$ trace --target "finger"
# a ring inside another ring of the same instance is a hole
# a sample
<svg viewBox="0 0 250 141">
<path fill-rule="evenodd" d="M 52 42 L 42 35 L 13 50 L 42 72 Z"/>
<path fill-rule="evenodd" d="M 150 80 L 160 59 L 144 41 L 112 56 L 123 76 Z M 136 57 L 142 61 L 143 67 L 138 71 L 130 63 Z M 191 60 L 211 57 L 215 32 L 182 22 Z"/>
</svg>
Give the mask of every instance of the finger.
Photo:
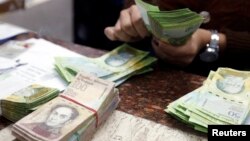
<svg viewBox="0 0 250 141">
<path fill-rule="evenodd" d="M 164 48 L 163 46 L 163 45 L 162 45 L 160 40 L 154 37 L 152 40 L 152 44 L 155 50 L 156 49 L 159 51 L 157 52 L 162 52 L 160 53 L 165 55 L 166 56 L 170 56 L 168 57 L 174 58 L 176 56 L 175 53 L 176 52 L 172 52 L 168 51 L 168 45 L 164 45 Z"/>
<path fill-rule="evenodd" d="M 120 20 L 118 20 L 114 28 L 115 30 L 115 32 L 114 33 L 117 38 L 121 41 L 130 42 L 132 39 L 132 37 L 124 32 L 121 27 Z"/>
<path fill-rule="evenodd" d="M 158 46 L 159 44 L 157 40 L 153 39 L 152 42 L 152 47 L 153 47 L 155 52 L 157 55 L 159 57 L 164 61 L 168 63 L 183 67 L 189 64 L 191 61 L 189 57 L 188 58 L 184 57 L 176 57 L 172 55 L 170 54 L 172 53 L 166 52 L 164 51 L 166 50 L 163 50 Z"/>
<path fill-rule="evenodd" d="M 118 39 L 115 35 L 115 31 L 114 27 L 108 27 L 106 28 L 105 28 L 104 32 L 108 39 L 110 39 L 112 41 L 118 40 Z"/>
<path fill-rule="evenodd" d="M 140 36 L 137 32 L 132 23 L 129 11 L 129 9 L 125 9 L 127 10 L 123 10 L 120 15 L 120 22 L 122 30 L 128 34 L 129 35 L 133 37 L 137 37 Z"/>
<path fill-rule="evenodd" d="M 168 54 L 166 54 L 159 49 L 158 45 L 159 45 L 157 40 L 154 40 L 153 38 L 152 42 L 152 46 L 157 56 L 164 60 L 164 61 L 168 61 L 169 59 L 167 55 Z"/>
<path fill-rule="evenodd" d="M 149 34 L 149 33 L 143 21 L 139 10 L 137 6 L 135 5 L 134 5 L 130 7 L 130 10 L 131 20 L 134 27 L 139 34 L 141 38 L 143 38 L 150 35 Z"/>
<path fill-rule="evenodd" d="M 159 49 L 160 48 L 166 52 L 168 52 L 172 54 L 172 56 L 178 57 L 189 56 L 193 56 L 197 54 L 197 49 L 199 49 L 195 46 L 197 45 L 191 45 L 189 40 L 186 44 L 185 44 L 181 46 L 174 46 L 170 44 L 160 40 L 158 40 L 159 45 Z"/>
</svg>

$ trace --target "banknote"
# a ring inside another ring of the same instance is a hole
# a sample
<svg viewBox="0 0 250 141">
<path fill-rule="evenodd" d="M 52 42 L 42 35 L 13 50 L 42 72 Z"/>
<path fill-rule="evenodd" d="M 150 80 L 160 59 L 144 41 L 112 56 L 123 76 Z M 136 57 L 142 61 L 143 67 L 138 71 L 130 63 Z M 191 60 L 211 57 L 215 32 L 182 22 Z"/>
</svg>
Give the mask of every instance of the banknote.
<svg viewBox="0 0 250 141">
<path fill-rule="evenodd" d="M 244 100 L 248 100 L 249 102 L 250 94 L 250 72 L 246 71 L 240 71 L 227 68 L 219 68 L 214 75 L 212 79 L 211 83 L 208 88 L 212 93 L 218 94 L 223 97 L 230 100 L 237 100 L 239 101 Z"/>
<path fill-rule="evenodd" d="M 102 77 L 107 76 L 112 74 L 113 72 L 109 70 L 106 68 L 102 67 L 96 63 L 95 59 L 83 56 L 81 57 L 56 57 L 55 59 L 56 65 L 57 65 L 61 67 L 61 69 L 64 69 L 63 72 L 67 72 L 71 74 L 73 74 L 74 77 L 78 72 L 83 71 L 96 75 L 98 77 Z M 73 79 L 73 78 L 69 76 L 69 78 Z M 66 74 L 67 77 L 67 73 Z"/>
<path fill-rule="evenodd" d="M 248 87 L 249 71 L 241 71 L 228 68 L 218 68 L 217 71 L 211 71 L 201 87 L 187 94 L 173 102 L 169 104 L 165 110 L 168 113 L 172 115 L 184 123 L 188 124 L 196 130 L 203 132 L 207 132 L 208 125 L 216 124 L 222 125 L 237 124 L 248 124 L 250 120 L 249 106 Z"/>
<path fill-rule="evenodd" d="M 160 11 L 158 6 L 155 6 L 142 1 L 143 0 L 135 0 L 135 2 L 139 10 L 145 25 L 150 32 L 152 30 L 149 20 L 147 13 L 149 11 Z"/>
<path fill-rule="evenodd" d="M 134 48 L 127 44 L 123 44 L 118 47 L 110 52 L 98 58 L 96 58 L 96 62 L 101 66 L 110 70 L 114 72 L 119 72 L 124 71 L 131 67 L 140 61 L 150 53 L 140 50 Z"/>
<path fill-rule="evenodd" d="M 97 118 L 92 118 L 89 122 L 82 127 L 70 137 L 68 141 L 80 141 L 78 140 L 85 141 L 89 141 L 90 139 L 93 135 L 96 129 L 97 129 L 95 123 L 97 122 L 96 119 Z M 102 125 L 108 117 L 117 107 L 119 103 L 120 99 L 119 96 L 119 92 L 117 88 L 115 91 L 115 95 L 116 95 L 113 100 L 109 103 L 108 104 L 108 105 L 104 110 L 99 113 L 100 119 L 98 122 L 98 126 Z"/>
<path fill-rule="evenodd" d="M 69 83 L 72 82 L 74 78 L 78 72 L 83 71 L 94 75 L 100 78 L 111 81 L 115 82 L 117 86 L 123 83 L 132 76 L 141 73 L 145 72 L 152 71 L 152 68 L 148 69 L 152 64 L 156 62 L 157 58 L 147 55 L 150 53 L 140 50 L 136 49 L 127 44 L 122 44 L 113 50 L 97 58 L 90 58 L 85 56 L 77 57 L 55 57 L 55 65 L 56 69 L 60 76 L 64 79 Z"/>
<path fill-rule="evenodd" d="M 24 138 L 29 138 L 33 140 L 62 140 L 69 137 L 72 132 L 76 131 L 77 127 L 78 127 L 83 124 L 88 122 L 94 114 L 95 113 L 79 105 L 64 99 L 65 98 L 57 97 L 39 109 L 30 114 L 13 125 L 13 129 L 16 134 L 18 134 Z"/>
<path fill-rule="evenodd" d="M 107 101 L 105 100 L 110 100 L 110 96 L 111 97 L 113 98 L 115 94 L 114 91 L 115 85 L 113 82 L 104 80 L 96 77 L 96 76 L 88 74 L 88 73 L 80 71 L 82 72 L 78 73 L 74 80 L 72 82 L 67 88 L 60 96 L 71 97 L 69 98 L 75 101 L 79 101 L 77 102 L 80 103 L 98 111 L 98 109 Z"/>
<path fill-rule="evenodd" d="M 113 81 L 117 81 L 117 80 L 126 76 L 136 71 L 145 68 L 143 67 L 147 67 L 151 65 L 155 62 L 156 62 L 157 59 L 153 57 L 148 57 L 146 58 L 127 69 L 127 70 L 117 73 L 114 74 L 109 76 L 110 77 L 104 78 L 107 80 Z"/>
<path fill-rule="evenodd" d="M 249 102 L 243 101 L 231 101 L 210 93 L 208 92 L 206 93 L 204 93 L 200 94 L 199 101 L 196 102 L 196 107 L 199 111 L 211 116 L 222 121 L 232 124 L 242 124 L 246 117 L 249 111 Z"/>
<path fill-rule="evenodd" d="M 150 23 L 152 28 L 152 32 L 155 36 L 164 41 L 173 45 L 181 45 L 185 43 L 189 38 L 200 26 L 203 21 L 203 17 L 198 14 L 194 12 L 190 12 L 183 14 L 175 14 L 163 12 L 148 12 L 149 18 Z M 157 16 L 160 14 L 162 16 Z"/>
<path fill-rule="evenodd" d="M 14 124 L 12 129 L 13 133 L 18 139 L 25 140 L 44 140 L 48 141 L 53 140 L 59 140 L 66 141 L 70 139 L 72 135 L 88 124 L 94 119 L 95 119 L 94 125 L 98 125 L 98 121 L 102 121 L 100 115 L 107 109 L 112 101 L 117 97 L 118 93 L 114 88 L 114 83 L 109 81 L 103 80 L 95 76 L 85 72 L 80 71 L 64 92 L 58 97 L 50 101 L 38 109 Z M 113 103 L 117 103 L 117 101 Z"/>
<path fill-rule="evenodd" d="M 1 107 L 2 115 L 6 118 L 14 122 L 20 119 L 33 111 L 36 107 L 41 105 L 49 101 L 59 95 L 59 90 L 54 88 L 51 88 L 36 84 L 33 84 L 14 93 L 2 99 L 1 100 Z"/>
<path fill-rule="evenodd" d="M 135 0 L 137 6 L 142 16 L 143 21 L 147 28 L 153 35 L 162 40 L 173 45 L 179 46 L 185 43 L 195 31 L 199 28 L 202 23 L 204 19 L 202 16 L 195 12 L 187 8 L 178 9 L 167 11 L 161 11 L 158 7 L 148 3 L 144 2 L 141 0 Z"/>
<path fill-rule="evenodd" d="M 55 58 L 55 69 L 64 80 L 69 83 L 73 80 L 76 74 L 75 72 L 68 70 L 65 68 L 64 69 L 64 65 L 63 65 L 61 60 L 57 58 Z"/>
</svg>

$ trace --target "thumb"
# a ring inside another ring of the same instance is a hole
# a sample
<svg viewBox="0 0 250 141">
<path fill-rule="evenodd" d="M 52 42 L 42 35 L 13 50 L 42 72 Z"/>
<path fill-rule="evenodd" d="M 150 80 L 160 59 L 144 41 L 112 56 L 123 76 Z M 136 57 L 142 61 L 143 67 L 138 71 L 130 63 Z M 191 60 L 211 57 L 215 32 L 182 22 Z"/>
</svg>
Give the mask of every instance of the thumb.
<svg viewBox="0 0 250 141">
<path fill-rule="evenodd" d="M 107 37 L 108 38 L 113 41 L 117 40 L 116 36 L 115 35 L 115 31 L 114 27 L 106 27 L 104 30 L 104 32 Z"/>
</svg>

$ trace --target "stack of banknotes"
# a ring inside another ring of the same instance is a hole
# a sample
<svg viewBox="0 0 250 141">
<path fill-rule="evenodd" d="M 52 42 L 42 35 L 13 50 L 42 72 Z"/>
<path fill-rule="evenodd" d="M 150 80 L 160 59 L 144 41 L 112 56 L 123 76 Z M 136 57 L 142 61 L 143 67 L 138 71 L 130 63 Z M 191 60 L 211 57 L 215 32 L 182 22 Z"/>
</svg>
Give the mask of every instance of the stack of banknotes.
<svg viewBox="0 0 250 141">
<path fill-rule="evenodd" d="M 59 90 L 55 88 L 51 88 L 42 86 L 40 85 L 34 84 L 20 90 L 2 99 L 1 100 L 1 115 L 10 120 L 14 122 L 17 121 L 30 113 L 35 110 L 41 105 L 58 96 L 59 92 Z"/>
<path fill-rule="evenodd" d="M 64 92 L 57 97 L 22 119 L 17 122 L 13 125 L 12 131 L 15 136 L 20 140 L 45 141 L 57 140 L 64 141 L 89 141 L 94 133 L 96 129 L 102 122 L 106 120 L 111 113 L 117 106 L 119 102 L 119 98 L 118 91 L 115 87 L 115 83 L 101 79 L 95 76 L 88 73 L 83 72 L 79 72 L 75 78 L 66 89 Z"/>
<path fill-rule="evenodd" d="M 216 124 L 219 125 L 229 125 L 250 124 L 250 112 L 249 114 L 250 106 L 250 71 L 240 71 L 228 68 L 219 68 L 216 72 L 212 71 L 204 82 L 203 86 L 193 91 L 171 103 L 167 107 L 165 111 L 183 122 L 188 124 L 198 131 L 207 132 L 208 125 Z"/>
<path fill-rule="evenodd" d="M 200 15 L 198 13 L 194 12 L 187 8 L 180 9 L 168 11 L 160 11 L 158 7 L 153 5 L 151 5 L 141 0 L 135 0 L 136 3 L 141 13 L 144 22 L 149 31 L 151 31 L 153 35 L 162 40 L 173 45 L 180 45 L 184 44 L 195 31 L 199 28 L 202 23 L 204 18 Z"/>
<path fill-rule="evenodd" d="M 122 45 L 98 58 L 89 58 L 85 56 L 79 57 L 55 57 L 55 63 L 57 71 L 63 79 L 64 78 L 68 83 L 72 81 L 77 73 L 83 70 L 84 71 L 95 75 L 100 78 L 111 81 L 115 82 L 116 86 L 121 84 L 129 78 L 134 75 L 145 73 L 153 70 L 151 66 L 157 59 L 148 55 L 150 53 L 136 49 L 127 44 L 122 44 Z"/>
<path fill-rule="evenodd" d="M 59 55 L 62 56 L 77 56 L 79 55 L 62 47 L 52 43 L 43 39 L 39 39 L 31 38 L 31 39 L 19 41 L 15 40 L 11 40 L 0 46 L 0 87 L 1 91 L 0 98 L 0 115 L 14 122 L 20 119 L 35 110 L 41 105 L 49 101 L 57 96 L 59 92 L 65 89 L 67 85 L 61 78 L 55 70 L 54 67 L 54 57 Z M 10 27 L 8 30 L 12 30 Z"/>
</svg>

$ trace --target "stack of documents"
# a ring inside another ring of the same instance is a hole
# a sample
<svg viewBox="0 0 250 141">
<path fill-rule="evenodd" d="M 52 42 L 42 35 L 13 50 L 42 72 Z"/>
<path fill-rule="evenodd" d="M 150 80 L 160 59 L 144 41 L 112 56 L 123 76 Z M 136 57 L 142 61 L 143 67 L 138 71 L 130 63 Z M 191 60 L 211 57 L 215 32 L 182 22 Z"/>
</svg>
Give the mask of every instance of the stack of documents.
<svg viewBox="0 0 250 141">
<path fill-rule="evenodd" d="M 203 17 L 197 13 L 192 11 L 191 10 L 187 8 L 175 10 L 167 11 L 160 11 L 158 7 L 156 6 L 151 5 L 142 1 L 143 0 L 135 0 L 136 3 L 141 13 L 144 22 L 149 31 L 151 31 L 153 35 L 162 40 L 173 45 L 181 45 L 185 43 L 189 38 L 200 26 L 203 21 Z"/>
<path fill-rule="evenodd" d="M 116 86 L 121 84 L 129 78 L 134 75 L 141 74 L 152 70 L 151 66 L 157 59 L 148 55 L 148 52 L 143 51 L 136 49 L 132 47 L 127 44 L 124 44 L 98 58 L 89 58 L 84 56 L 78 57 L 56 57 L 55 60 L 56 64 L 56 68 L 58 72 L 67 82 L 71 82 L 74 78 L 76 74 L 82 70 L 86 72 L 91 73 L 97 76 L 106 80 L 112 81 L 116 83 Z"/>
<path fill-rule="evenodd" d="M 203 132 L 207 132 L 208 125 L 217 124 L 222 125 L 237 124 L 250 124 L 250 117 L 249 113 L 250 105 L 250 71 L 240 71 L 227 68 L 220 68 L 215 72 L 211 71 L 207 79 L 201 87 L 193 91 L 173 102 L 168 105 L 165 111 L 170 114 L 184 122 L 190 125 L 195 129 Z"/>
<path fill-rule="evenodd" d="M 101 79 L 88 73 L 80 72 L 75 78 L 65 91 L 56 98 L 52 100 L 45 105 L 41 106 L 40 108 L 17 122 L 13 126 L 12 130 L 14 135 L 20 140 L 42 140 L 46 141 L 55 140 L 65 141 L 72 140 L 84 140 L 82 141 L 90 140 L 95 130 L 108 116 L 116 107 L 119 101 L 118 89 L 115 89 L 115 83 Z"/>
</svg>

